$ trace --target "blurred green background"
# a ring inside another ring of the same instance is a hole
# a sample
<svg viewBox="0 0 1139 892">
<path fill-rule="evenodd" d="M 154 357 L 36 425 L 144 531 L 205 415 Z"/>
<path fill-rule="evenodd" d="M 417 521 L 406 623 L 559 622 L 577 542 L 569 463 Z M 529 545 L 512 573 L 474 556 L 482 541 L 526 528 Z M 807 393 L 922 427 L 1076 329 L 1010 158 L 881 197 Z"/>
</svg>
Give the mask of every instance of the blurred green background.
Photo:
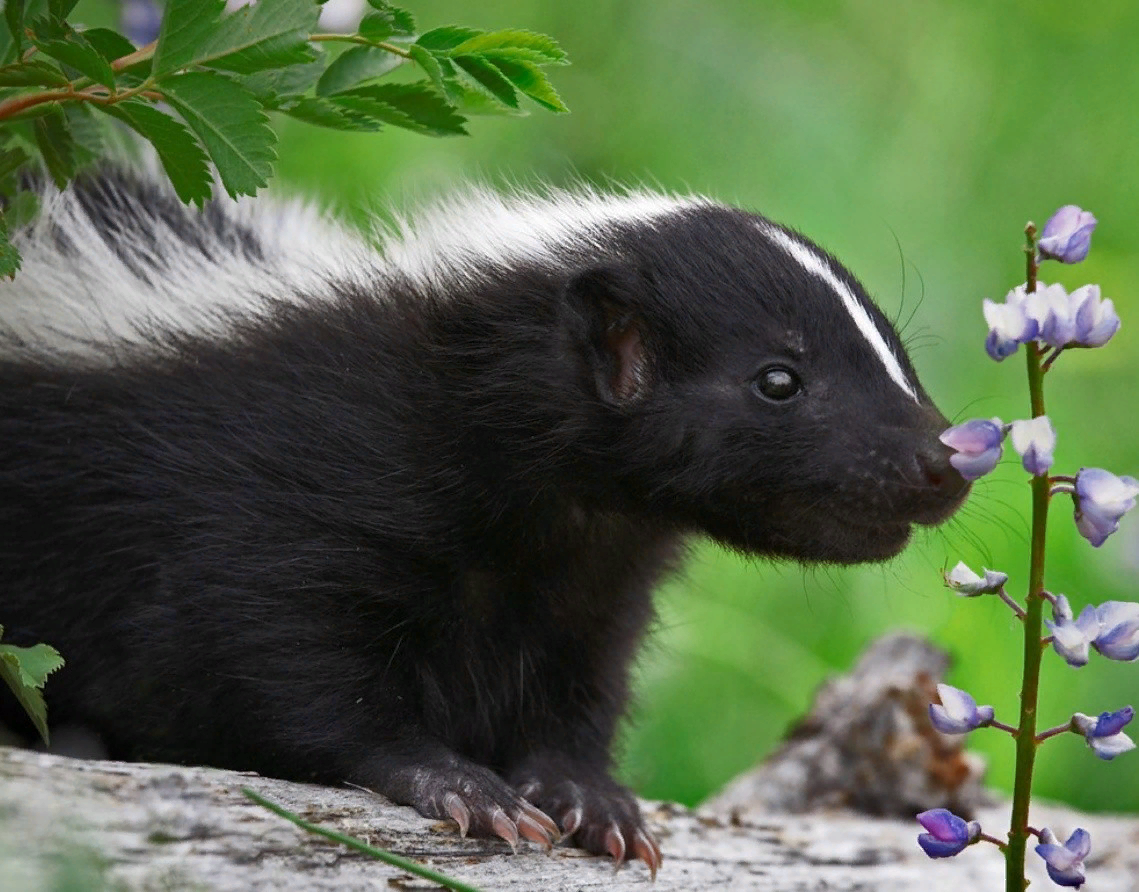
<svg viewBox="0 0 1139 892">
<path fill-rule="evenodd" d="M 1029 217 L 1041 224 L 1058 205 L 1074 202 L 1094 211 L 1100 222 L 1089 260 L 1077 267 L 1047 266 L 1041 278 L 1073 287 L 1094 280 L 1115 300 L 1124 326 L 1108 348 L 1065 355 L 1048 377 L 1048 408 L 1059 432 L 1056 473 L 1073 472 L 1083 464 L 1139 474 L 1139 105 L 1139 5 L 1132 0 L 1098 0 L 1076 12 L 1071 2 L 967 0 L 702 0 L 500 0 L 407 0 L 424 29 L 454 22 L 483 28 L 522 27 L 552 34 L 567 48 L 574 65 L 550 73 L 573 114 L 473 120 L 471 138 L 434 141 L 401 132 L 346 136 L 282 120 L 278 190 L 320 196 L 361 219 L 376 208 L 448 191 L 464 180 L 642 182 L 673 190 L 702 192 L 764 213 L 804 231 L 845 261 L 890 315 L 903 319 L 921 378 L 947 416 L 1027 416 L 1022 353 L 998 366 L 985 357 L 980 303 L 1024 280 L 1020 230 Z M 865 644 L 892 628 L 920 629 L 953 653 L 956 663 L 951 679 L 1015 724 L 1021 646 L 1018 626 L 997 599 L 960 600 L 941 586 L 939 571 L 959 560 L 1009 571 L 1016 592 L 1026 583 L 1028 487 L 1014 455 L 978 484 L 969 505 L 949 527 L 919 534 L 908 552 L 888 565 L 849 569 L 746 563 L 707 543 L 695 547 L 685 574 L 659 593 L 660 622 L 639 664 L 638 705 L 623 741 L 622 775 L 643 794 L 695 803 L 770 752 L 826 676 L 848 669 Z M 1049 537 L 1048 586 L 1076 604 L 1139 597 L 1139 517 L 1129 518 L 1101 550 L 1093 550 L 1076 534 L 1068 502 L 1056 500 Z M 1090 809 L 1139 811 L 1139 753 L 1103 764 L 1072 734 L 1047 744 L 1038 762 L 1037 793 Z M 1132 703 L 1139 706 L 1139 667 L 1097 659 L 1078 672 L 1046 653 L 1041 725 Z M 1008 789 L 1014 748 L 1005 734 L 979 732 L 969 742 L 990 759 L 990 783 Z"/>
</svg>

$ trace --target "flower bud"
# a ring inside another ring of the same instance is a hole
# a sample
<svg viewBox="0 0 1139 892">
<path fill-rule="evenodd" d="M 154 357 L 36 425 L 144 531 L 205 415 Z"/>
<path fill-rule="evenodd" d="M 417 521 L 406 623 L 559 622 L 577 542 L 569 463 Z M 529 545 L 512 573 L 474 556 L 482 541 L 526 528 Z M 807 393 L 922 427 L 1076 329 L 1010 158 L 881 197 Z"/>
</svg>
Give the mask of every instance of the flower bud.
<svg viewBox="0 0 1139 892">
<path fill-rule="evenodd" d="M 1095 548 L 1101 546 L 1110 534 L 1117 530 L 1120 518 L 1135 506 L 1135 498 L 1139 493 L 1139 481 L 1129 476 L 1120 477 L 1099 468 L 1082 468 L 1077 476 L 1075 487 L 1076 493 L 1075 518 L 1078 530 Z"/>
<path fill-rule="evenodd" d="M 921 847 L 930 858 L 942 858 L 954 856 L 979 838 L 981 831 L 980 825 L 975 821 L 968 822 L 944 808 L 937 808 L 920 813 L 915 817 L 927 832 L 919 835 L 918 842 Z"/>
<path fill-rule="evenodd" d="M 943 733 L 953 735 L 963 734 L 992 723 L 995 709 L 991 706 L 982 706 L 978 707 L 973 697 L 964 691 L 945 684 L 938 684 L 937 690 L 941 704 L 930 704 L 929 713 L 931 722 L 936 729 Z"/>
<path fill-rule="evenodd" d="M 1074 619 L 1068 600 L 1064 594 L 1056 595 L 1053 605 L 1053 621 L 1044 620 L 1051 633 L 1053 649 L 1072 667 L 1078 668 L 1088 664 L 1090 648 L 1099 633 L 1100 627 L 1095 607 L 1089 605 L 1084 608 L 1078 619 Z"/>
<path fill-rule="evenodd" d="M 1035 851 L 1044 859 L 1049 877 L 1060 886 L 1078 887 L 1085 882 L 1084 860 L 1091 852 L 1090 835 L 1084 829 L 1076 829 L 1064 845 L 1060 845 L 1051 830 L 1044 828 L 1040 833 L 1041 844 L 1035 846 Z"/>
<path fill-rule="evenodd" d="M 983 568 L 983 576 L 979 576 L 963 562 L 959 562 L 952 570 L 943 574 L 946 585 L 961 596 L 970 597 L 986 594 L 998 593 L 1008 580 L 1008 574 Z"/>
<path fill-rule="evenodd" d="M 1071 723 L 1072 730 L 1083 735 L 1089 746 L 1099 758 L 1108 761 L 1135 748 L 1134 742 L 1121 730 L 1134 718 L 1134 710 L 1130 705 L 1114 712 L 1105 712 L 1094 718 L 1080 713 L 1074 713 Z"/>
<path fill-rule="evenodd" d="M 1056 443 L 1056 435 L 1048 416 L 1040 416 L 1029 420 L 1020 420 L 1012 422 L 1010 429 L 1010 436 L 1013 447 L 1021 457 L 1024 469 L 1035 476 L 1046 475 L 1053 462 L 1053 453 Z"/>
<path fill-rule="evenodd" d="M 1037 244 L 1041 257 L 1055 259 L 1065 263 L 1074 263 L 1082 261 L 1088 254 L 1091 236 L 1098 222 L 1094 215 L 1074 205 L 1066 205 L 1057 210 L 1046 223 Z"/>
<path fill-rule="evenodd" d="M 1108 601 L 1096 608 L 1099 631 L 1092 645 L 1104 656 L 1110 659 L 1122 661 L 1133 661 L 1139 658 L 1139 603 L 1131 602 Z"/>
<path fill-rule="evenodd" d="M 1084 347 L 1099 347 L 1107 343 L 1120 328 L 1121 322 L 1111 299 L 1102 299 L 1099 286 L 1090 284 L 1081 287 L 1070 294 L 1070 301 L 1075 311 L 1074 343 Z"/>
<path fill-rule="evenodd" d="M 1002 454 L 1002 442 L 1005 432 L 1000 418 L 994 418 L 990 420 L 974 419 L 943 431 L 939 438 L 942 443 L 956 451 L 948 460 L 966 480 L 972 481 L 990 472 L 995 466 Z"/>
<path fill-rule="evenodd" d="M 1000 303 L 987 299 L 983 300 L 983 313 L 990 330 L 985 343 L 986 350 L 992 359 L 1000 361 L 1015 353 L 1021 343 L 1025 343 L 1036 338 L 1039 331 L 1038 322 L 1027 314 L 1024 302 L 1014 290 L 1007 297 L 1005 303 Z"/>
</svg>

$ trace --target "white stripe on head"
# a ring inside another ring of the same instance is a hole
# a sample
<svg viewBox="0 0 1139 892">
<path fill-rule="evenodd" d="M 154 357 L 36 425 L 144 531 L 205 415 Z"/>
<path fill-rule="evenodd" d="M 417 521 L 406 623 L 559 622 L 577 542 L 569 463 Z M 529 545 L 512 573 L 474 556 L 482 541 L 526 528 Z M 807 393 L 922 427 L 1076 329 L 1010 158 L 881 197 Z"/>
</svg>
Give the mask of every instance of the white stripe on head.
<svg viewBox="0 0 1139 892">
<path fill-rule="evenodd" d="M 897 357 L 888 345 L 863 304 L 846 284 L 836 275 L 825 260 L 809 247 L 775 226 L 765 223 L 760 229 L 782 248 L 808 272 L 825 282 L 835 293 L 850 316 L 856 327 L 882 362 L 891 378 L 907 394 L 917 402 L 919 399 L 914 388 L 908 380 Z"/>
</svg>

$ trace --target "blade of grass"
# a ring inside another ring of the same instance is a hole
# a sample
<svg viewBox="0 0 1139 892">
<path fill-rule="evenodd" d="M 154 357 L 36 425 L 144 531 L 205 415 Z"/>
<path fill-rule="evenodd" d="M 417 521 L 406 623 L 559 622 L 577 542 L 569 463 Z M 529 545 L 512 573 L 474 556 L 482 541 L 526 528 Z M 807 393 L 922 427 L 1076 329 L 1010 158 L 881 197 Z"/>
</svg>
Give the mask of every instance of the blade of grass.
<svg viewBox="0 0 1139 892">
<path fill-rule="evenodd" d="M 358 839 L 320 826 L 307 821 L 277 804 L 266 799 L 251 789 L 243 787 L 241 792 L 250 800 L 307 831 L 324 837 L 415 875 L 439 884 L 456 892 L 481 892 L 477 888 L 458 881 L 391 852 L 373 847 Z"/>
</svg>

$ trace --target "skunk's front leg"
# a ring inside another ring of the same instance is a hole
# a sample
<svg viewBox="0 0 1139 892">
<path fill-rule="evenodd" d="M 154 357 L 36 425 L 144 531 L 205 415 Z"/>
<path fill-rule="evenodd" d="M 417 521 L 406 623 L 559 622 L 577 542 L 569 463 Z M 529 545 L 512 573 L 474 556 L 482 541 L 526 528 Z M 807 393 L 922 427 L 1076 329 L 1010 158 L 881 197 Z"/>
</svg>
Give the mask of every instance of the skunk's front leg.
<svg viewBox="0 0 1139 892">
<path fill-rule="evenodd" d="M 516 849 L 521 836 L 549 849 L 561 836 L 555 822 L 514 790 L 496 773 L 459 755 L 437 740 L 409 733 L 399 741 L 390 743 L 361 763 L 347 780 L 379 793 L 400 804 L 413 806 L 425 817 L 455 820 L 462 836 L 500 837 Z"/>
<path fill-rule="evenodd" d="M 558 821 L 562 830 L 577 846 L 595 854 L 610 854 L 619 866 L 629 856 L 639 859 L 647 865 L 654 879 L 662 859 L 661 850 L 654 836 L 645 825 L 636 799 L 629 790 L 615 781 L 593 761 L 579 760 L 558 752 L 547 750 L 529 754 L 508 776 L 511 784 L 526 801 L 533 803 Z"/>
</svg>

